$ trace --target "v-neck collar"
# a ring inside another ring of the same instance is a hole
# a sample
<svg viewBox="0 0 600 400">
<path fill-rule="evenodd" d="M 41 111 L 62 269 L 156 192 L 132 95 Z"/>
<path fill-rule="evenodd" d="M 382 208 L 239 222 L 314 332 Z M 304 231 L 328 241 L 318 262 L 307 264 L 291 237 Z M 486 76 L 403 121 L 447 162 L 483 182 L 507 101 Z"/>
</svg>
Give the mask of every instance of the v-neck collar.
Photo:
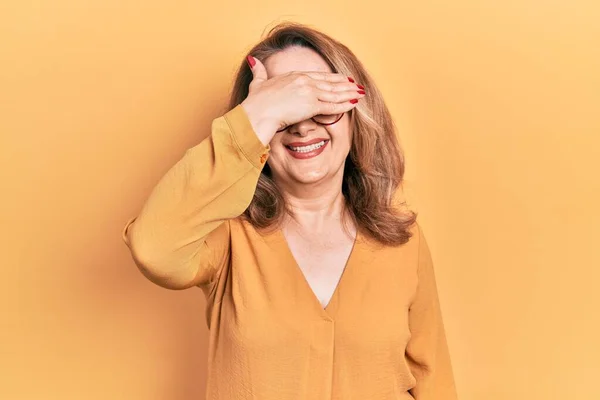
<svg viewBox="0 0 600 400">
<path fill-rule="evenodd" d="M 339 306 L 339 297 L 340 293 L 346 286 L 351 285 L 354 272 L 362 264 L 361 259 L 365 244 L 365 239 L 362 234 L 358 225 L 353 245 L 340 278 L 327 305 L 324 308 L 310 285 L 293 254 L 281 227 L 272 233 L 274 242 L 279 246 L 286 258 L 284 263 L 290 272 L 300 282 L 301 290 L 310 303 L 310 307 L 316 309 L 317 313 L 324 319 L 332 321 Z"/>
</svg>

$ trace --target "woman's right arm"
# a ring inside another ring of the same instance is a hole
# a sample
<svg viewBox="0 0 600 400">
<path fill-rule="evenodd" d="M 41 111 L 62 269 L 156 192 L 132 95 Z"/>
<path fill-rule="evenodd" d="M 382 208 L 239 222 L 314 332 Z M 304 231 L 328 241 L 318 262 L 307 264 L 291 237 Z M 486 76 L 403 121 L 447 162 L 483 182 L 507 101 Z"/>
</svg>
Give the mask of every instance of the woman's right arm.
<svg viewBox="0 0 600 400">
<path fill-rule="evenodd" d="M 197 145 L 187 150 L 182 158 L 164 175 L 152 191 L 139 214 L 127 222 L 122 232 L 122 238 L 129 248 L 135 263 L 144 275 L 154 283 L 169 289 L 183 289 L 197 285 L 211 283 L 228 260 L 230 248 L 230 231 L 229 220 L 237 217 L 243 213 L 252 200 L 260 174 L 270 150 L 270 145 L 265 145 L 256 133 L 245 109 L 240 105 L 212 122 L 211 134 Z"/>
<path fill-rule="evenodd" d="M 355 107 L 357 99 L 364 96 L 346 76 L 338 73 L 316 72 L 293 72 L 269 78 L 266 69 L 260 60 L 249 56 L 253 78 L 249 86 L 249 95 L 242 103 L 221 117 L 213 121 L 211 134 L 199 144 L 187 150 L 183 158 L 170 169 L 153 190 L 138 216 L 129 220 L 123 229 L 123 239 L 130 249 L 135 262 L 145 276 L 158 285 L 172 289 L 182 289 L 197 285 L 211 284 L 227 262 L 230 254 L 230 220 L 240 216 L 250 204 L 265 161 L 271 149 L 269 144 L 278 129 L 310 118 L 320 113 L 331 114 L 344 113 Z"/>
</svg>

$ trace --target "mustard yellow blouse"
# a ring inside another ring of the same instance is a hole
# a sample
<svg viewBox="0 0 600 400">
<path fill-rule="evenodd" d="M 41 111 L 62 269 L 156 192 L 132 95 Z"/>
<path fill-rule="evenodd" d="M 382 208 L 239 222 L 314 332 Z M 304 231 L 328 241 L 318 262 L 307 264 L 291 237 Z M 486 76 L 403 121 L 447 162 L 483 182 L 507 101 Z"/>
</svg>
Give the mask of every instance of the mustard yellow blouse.
<svg viewBox="0 0 600 400">
<path fill-rule="evenodd" d="M 148 279 L 166 288 L 181 289 L 196 286 L 202 289 L 207 299 L 206 320 L 210 331 L 206 398 L 210 400 L 390 400 L 395 399 L 452 400 L 457 398 L 452 369 L 440 309 L 431 257 L 424 235 L 417 223 L 412 228 L 413 237 L 404 245 L 391 247 L 378 244 L 359 229 L 352 251 L 340 281 L 327 307 L 323 308 L 299 268 L 281 231 L 263 236 L 248 223 L 238 218 L 251 202 L 257 181 L 271 149 L 259 141 L 242 107 L 238 106 L 213 121 L 211 135 L 187 151 L 156 185 L 139 214 L 127 221 L 122 234 L 136 265 Z"/>
</svg>

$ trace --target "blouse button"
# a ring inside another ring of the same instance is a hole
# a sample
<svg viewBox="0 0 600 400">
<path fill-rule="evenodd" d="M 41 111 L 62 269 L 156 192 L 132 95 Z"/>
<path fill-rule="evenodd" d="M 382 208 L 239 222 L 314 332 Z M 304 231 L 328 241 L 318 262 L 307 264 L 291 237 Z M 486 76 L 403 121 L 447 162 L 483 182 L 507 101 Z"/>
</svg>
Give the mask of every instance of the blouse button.
<svg viewBox="0 0 600 400">
<path fill-rule="evenodd" d="M 260 160 L 261 163 L 265 163 L 267 156 L 266 154 L 262 154 Z"/>
</svg>

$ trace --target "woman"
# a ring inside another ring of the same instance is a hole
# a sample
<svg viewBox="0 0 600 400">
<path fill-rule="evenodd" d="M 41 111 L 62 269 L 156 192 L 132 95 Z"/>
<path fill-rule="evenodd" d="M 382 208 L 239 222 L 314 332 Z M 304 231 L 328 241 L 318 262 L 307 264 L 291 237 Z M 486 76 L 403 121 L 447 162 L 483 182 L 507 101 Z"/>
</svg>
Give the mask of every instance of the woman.
<svg viewBox="0 0 600 400">
<path fill-rule="evenodd" d="M 207 399 L 280 399 L 374 399 L 448 400 L 457 398 L 429 250 L 415 214 L 392 200 L 402 182 L 404 167 L 391 116 L 373 80 L 348 48 L 319 31 L 293 22 L 277 25 L 262 42 L 255 46 L 237 74 L 228 112 L 213 121 L 211 135 L 187 152 L 156 185 L 139 215 L 127 222 L 122 235 L 143 275 L 157 284 L 173 290 L 199 286 L 207 297 L 206 319 L 210 330 Z"/>
</svg>

